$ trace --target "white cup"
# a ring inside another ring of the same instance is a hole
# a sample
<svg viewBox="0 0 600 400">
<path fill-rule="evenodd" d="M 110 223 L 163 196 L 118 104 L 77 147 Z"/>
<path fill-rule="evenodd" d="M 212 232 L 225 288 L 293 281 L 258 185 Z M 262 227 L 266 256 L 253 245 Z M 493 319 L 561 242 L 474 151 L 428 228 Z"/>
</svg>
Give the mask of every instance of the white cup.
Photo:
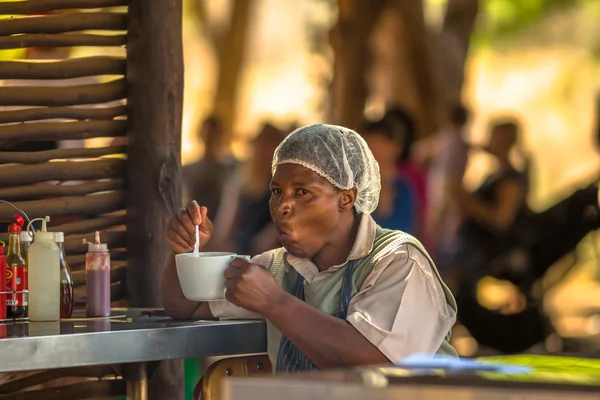
<svg viewBox="0 0 600 400">
<path fill-rule="evenodd" d="M 200 252 L 198 258 L 192 253 L 182 253 L 175 256 L 176 265 L 179 281 L 184 295 L 188 300 L 195 301 L 206 301 L 219 300 L 225 298 L 225 280 L 224 273 L 234 258 L 244 258 L 250 261 L 250 256 L 236 255 L 235 253 L 221 252 Z"/>
</svg>

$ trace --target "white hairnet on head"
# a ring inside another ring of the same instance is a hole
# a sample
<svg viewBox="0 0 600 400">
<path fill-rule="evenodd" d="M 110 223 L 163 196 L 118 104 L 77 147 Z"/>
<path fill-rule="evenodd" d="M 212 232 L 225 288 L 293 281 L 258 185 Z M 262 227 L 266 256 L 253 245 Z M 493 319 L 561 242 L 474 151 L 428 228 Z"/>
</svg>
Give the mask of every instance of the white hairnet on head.
<svg viewBox="0 0 600 400">
<path fill-rule="evenodd" d="M 357 212 L 370 214 L 375 210 L 378 204 L 381 187 L 379 166 L 365 141 L 358 133 L 345 127 L 322 124 L 300 127 L 287 136 L 275 151 L 272 166 L 273 176 L 279 164 L 297 164 L 312 170 L 326 179 L 334 186 L 341 190 L 356 188 L 357 194 L 355 205 Z"/>
</svg>

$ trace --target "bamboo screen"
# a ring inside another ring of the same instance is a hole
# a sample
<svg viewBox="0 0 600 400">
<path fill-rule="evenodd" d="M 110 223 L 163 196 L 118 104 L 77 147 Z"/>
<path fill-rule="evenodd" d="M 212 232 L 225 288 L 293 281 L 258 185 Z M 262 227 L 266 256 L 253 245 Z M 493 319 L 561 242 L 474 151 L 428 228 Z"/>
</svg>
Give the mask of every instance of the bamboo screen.
<svg viewBox="0 0 600 400">
<path fill-rule="evenodd" d="M 108 243 L 112 262 L 112 300 L 119 300 L 125 296 L 125 216 L 126 93 L 126 61 L 124 57 L 106 56 L 92 56 L 59 60 L 20 60 L 0 61 L 0 199 L 16 202 L 32 218 L 51 216 L 49 230 L 65 232 L 65 251 L 74 279 L 76 304 L 85 303 L 85 253 L 88 249 L 81 239 L 93 239 L 94 230 L 101 230 L 102 241 Z M 102 47 L 123 47 L 126 42 L 126 0 L 31 0 L 0 3 L 0 14 L 11 18 L 0 20 L 0 49 L 28 48 L 33 50 Z M 15 211 L 8 206 L 0 203 L 0 220 L 9 222 Z M 41 145 L 56 144 L 55 148 L 43 150 L 26 147 L 36 143 Z"/>
</svg>

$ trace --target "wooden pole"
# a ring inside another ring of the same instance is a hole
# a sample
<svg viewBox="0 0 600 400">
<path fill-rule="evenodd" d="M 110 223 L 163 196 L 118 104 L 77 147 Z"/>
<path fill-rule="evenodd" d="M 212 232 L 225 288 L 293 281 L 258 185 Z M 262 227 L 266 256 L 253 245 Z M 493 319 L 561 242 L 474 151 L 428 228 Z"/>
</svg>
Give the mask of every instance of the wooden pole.
<svg viewBox="0 0 600 400">
<path fill-rule="evenodd" d="M 21 164 L 36 164 L 59 159 L 92 158 L 110 155 L 124 154 L 126 151 L 126 145 L 115 146 L 92 148 L 71 148 L 32 152 L 10 152 L 0 151 L 0 164 L 14 163 Z"/>
<path fill-rule="evenodd" d="M 41 34 L 62 33 L 74 31 L 93 30 L 127 30 L 126 19 L 125 13 L 97 13 L 69 13 L 45 16 L 42 24 L 38 18 L 23 18 L 5 19 L 0 26 L 0 35 L 5 36 L 16 34 Z"/>
<path fill-rule="evenodd" d="M 15 124 L 0 126 L 0 143 L 3 145 L 8 145 L 20 142 L 33 141 L 50 141 L 76 139 L 84 139 L 98 137 L 121 137 L 125 135 L 126 127 L 126 121 L 122 120 L 101 120 L 97 121 L 65 122 L 38 122 L 23 124 Z"/>
<path fill-rule="evenodd" d="M 169 251 L 165 238 L 166 221 L 181 205 L 180 156 L 183 89 L 182 0 L 164 0 L 151 2 L 147 0 L 130 0 L 128 11 L 127 73 L 128 135 L 127 177 L 127 247 L 128 257 L 127 284 L 128 298 L 132 306 L 161 306 L 160 295 L 160 281 L 165 261 Z M 149 399 L 183 399 L 182 361 L 163 362 L 150 382 Z"/>
<path fill-rule="evenodd" d="M 129 3 L 127 68 L 128 116 L 128 149 L 127 162 L 128 184 L 127 198 L 128 206 L 128 247 L 131 271 L 128 280 L 131 301 L 133 306 L 160 306 L 159 281 L 168 250 L 164 237 L 166 220 L 180 207 L 181 198 L 180 169 L 181 128 L 183 89 L 183 62 L 181 26 L 182 12 L 182 0 L 166 0 L 150 3 L 145 0 L 133 0 Z"/>
<path fill-rule="evenodd" d="M 126 44 L 126 35 L 108 35 L 86 34 L 24 34 L 22 35 L 0 37 L 0 49 L 9 49 L 31 47 L 74 47 L 85 46 L 106 47 L 121 46 Z"/>
<path fill-rule="evenodd" d="M 94 120 L 107 120 L 126 115 L 127 111 L 127 106 L 118 106 L 114 107 L 90 108 L 68 107 L 54 107 L 36 108 L 8 111 L 0 111 L 0 124 L 16 122 L 21 122 L 36 121 L 48 119 L 66 119 L 83 120 L 87 119 Z"/>
<path fill-rule="evenodd" d="M 126 164 L 124 160 L 118 159 L 99 159 L 90 161 L 67 161 L 53 162 L 31 165 L 4 165 L 0 167 L 0 187 L 23 185 L 52 181 L 56 180 L 61 182 L 83 180 L 91 180 L 113 178 L 123 176 Z"/>
<path fill-rule="evenodd" d="M 19 61 L 0 61 L 0 79 L 66 79 L 100 75 L 124 75 L 126 67 L 125 59 L 121 57 L 101 56 L 85 57 L 68 59 L 51 62 Z"/>
<path fill-rule="evenodd" d="M 61 197 L 44 200 L 27 201 L 17 202 L 15 204 L 27 211 L 28 215 L 32 217 L 41 217 L 49 215 L 54 217 L 83 214 L 90 215 L 97 215 L 115 212 L 123 209 L 125 205 L 125 194 L 122 190 L 103 193 L 86 196 L 77 196 Z M 4 221 L 10 221 L 14 213 L 14 208 L 6 204 L 0 204 L 0 219 Z"/>
<path fill-rule="evenodd" d="M 63 106 L 104 103 L 122 99 L 126 97 L 126 85 L 124 79 L 116 79 L 108 82 L 83 85 L 76 85 L 63 87 L 31 86 L 4 86 L 0 87 L 0 106 Z"/>
<path fill-rule="evenodd" d="M 127 6 L 127 0 L 30 0 L 28 1 L 21 1 L 0 3 L 0 14 L 30 14 L 57 10 L 62 9 L 69 9 L 98 8 L 120 6 Z"/>
</svg>

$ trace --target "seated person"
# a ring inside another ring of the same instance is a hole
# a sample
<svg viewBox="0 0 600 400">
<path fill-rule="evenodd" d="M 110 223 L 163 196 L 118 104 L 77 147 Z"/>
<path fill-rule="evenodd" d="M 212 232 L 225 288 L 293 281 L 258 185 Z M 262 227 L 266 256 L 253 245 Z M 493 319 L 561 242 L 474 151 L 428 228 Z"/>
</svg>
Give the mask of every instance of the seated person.
<svg viewBox="0 0 600 400">
<path fill-rule="evenodd" d="M 421 244 L 409 234 L 378 227 L 371 216 L 378 203 L 380 188 L 379 167 L 365 141 L 355 132 L 346 128 L 329 125 L 313 125 L 300 128 L 285 138 L 275 152 L 272 165 L 270 212 L 283 247 L 256 256 L 250 261 L 235 258 L 226 272 L 226 299 L 209 302 L 192 302 L 184 297 L 177 278 L 174 254 L 192 251 L 195 240 L 195 225 L 199 226 L 201 244 L 207 244 L 213 230 L 213 224 L 207 217 L 207 209 L 193 201 L 170 220 L 166 238 L 172 250 L 164 272 L 161 291 L 164 308 L 171 317 L 181 319 L 236 318 L 266 318 L 268 325 L 268 353 L 277 372 L 298 371 L 397 362 L 414 353 L 457 355 L 447 340 L 456 318 L 455 302 Z"/>
<path fill-rule="evenodd" d="M 371 214 L 377 224 L 393 230 L 399 230 L 415 236 L 417 221 L 417 214 L 415 204 L 415 197 L 409 182 L 398 173 L 397 162 L 403 148 L 402 138 L 394 134 L 394 132 L 385 121 L 376 121 L 374 122 L 366 122 L 361 129 L 360 133 L 367 143 L 380 168 L 381 188 L 377 209 Z"/>
</svg>

